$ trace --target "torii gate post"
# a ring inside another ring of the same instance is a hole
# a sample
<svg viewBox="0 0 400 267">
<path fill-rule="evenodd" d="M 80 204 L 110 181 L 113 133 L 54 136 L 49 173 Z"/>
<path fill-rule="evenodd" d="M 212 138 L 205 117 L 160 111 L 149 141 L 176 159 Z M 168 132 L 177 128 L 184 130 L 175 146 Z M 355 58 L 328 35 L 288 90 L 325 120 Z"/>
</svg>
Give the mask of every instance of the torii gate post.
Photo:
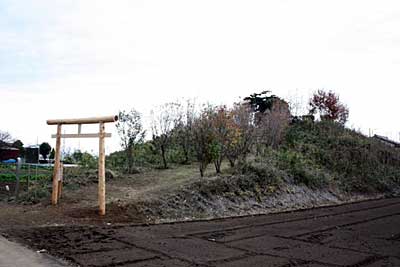
<svg viewBox="0 0 400 267">
<path fill-rule="evenodd" d="M 105 215 L 105 206 L 106 202 L 105 197 L 105 137 L 111 137 L 111 134 L 105 132 L 105 123 L 114 122 L 118 120 L 118 116 L 109 116 L 107 117 L 81 118 L 82 119 L 65 119 L 47 120 L 47 125 L 57 125 L 57 134 L 51 136 L 56 139 L 55 160 L 54 165 L 52 187 L 52 204 L 56 206 L 61 195 L 62 182 L 60 178 L 61 156 L 61 138 L 86 138 L 99 137 L 98 183 L 98 193 L 99 215 Z M 99 123 L 99 133 L 81 134 L 81 124 L 96 124 Z M 61 134 L 62 124 L 78 124 L 78 134 Z"/>
</svg>

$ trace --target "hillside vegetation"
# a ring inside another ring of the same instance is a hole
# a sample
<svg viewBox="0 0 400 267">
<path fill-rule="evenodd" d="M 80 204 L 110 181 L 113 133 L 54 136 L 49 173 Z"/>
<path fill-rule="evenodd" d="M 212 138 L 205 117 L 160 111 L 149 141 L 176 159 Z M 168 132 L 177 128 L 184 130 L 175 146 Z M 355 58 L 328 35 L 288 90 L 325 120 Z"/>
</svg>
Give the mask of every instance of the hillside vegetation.
<svg viewBox="0 0 400 267">
<path fill-rule="evenodd" d="M 288 130 L 285 140 L 285 146 L 280 154 L 279 160 L 279 164 L 283 165 L 290 174 L 299 182 L 303 182 L 308 185 L 322 185 L 331 182 L 336 182 L 345 189 L 351 191 L 365 192 L 378 191 L 389 191 L 399 185 L 400 181 L 400 151 L 372 138 L 368 138 L 363 135 L 334 122 L 327 121 L 315 122 L 305 121 L 293 124 Z M 326 174 L 321 176 L 321 171 Z"/>
<path fill-rule="evenodd" d="M 206 105 L 196 111 L 193 103 L 167 103 L 153 113 L 152 126 L 152 138 L 147 140 L 140 113 L 133 109 L 129 112 L 121 111 L 117 129 L 121 138 L 122 150 L 107 156 L 107 197 L 109 208 L 122 214 L 127 214 L 126 218 L 141 218 L 152 221 L 176 220 L 253 214 L 312 207 L 391 195 L 398 195 L 400 191 L 400 149 L 389 146 L 374 138 L 370 138 L 345 126 L 349 113 L 347 106 L 340 102 L 338 96 L 331 92 L 318 91 L 310 100 L 309 115 L 293 116 L 288 102 L 267 92 L 253 94 L 231 107 Z M 64 158 L 64 162 L 79 164 L 80 168 L 65 169 L 65 195 L 72 196 L 70 200 L 80 199 L 94 207 L 96 202 L 97 170 L 97 158 L 86 152 L 76 151 Z M 26 194 L 21 194 L 19 201 L 26 203 L 44 203 L 43 199 L 49 199 L 52 181 L 50 177 L 31 183 Z"/>
<path fill-rule="evenodd" d="M 287 210 L 333 204 L 379 196 L 399 194 L 400 185 L 400 151 L 344 127 L 337 123 L 329 121 L 314 122 L 310 121 L 297 121 L 288 127 L 283 143 L 279 149 L 266 148 L 257 155 L 250 156 L 245 164 L 227 170 L 218 176 L 210 176 L 186 185 L 173 192 L 159 197 L 152 202 L 144 203 L 142 212 L 151 217 L 172 220 L 199 217 L 211 218 L 225 216 L 253 214 L 266 212 Z"/>
</svg>

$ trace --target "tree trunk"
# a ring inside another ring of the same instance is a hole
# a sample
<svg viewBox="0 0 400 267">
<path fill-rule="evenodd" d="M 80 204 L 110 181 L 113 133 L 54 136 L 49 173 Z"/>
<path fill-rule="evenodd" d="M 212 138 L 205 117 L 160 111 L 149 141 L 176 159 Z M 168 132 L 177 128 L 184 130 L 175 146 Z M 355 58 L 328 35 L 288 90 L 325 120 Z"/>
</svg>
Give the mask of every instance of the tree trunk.
<svg viewBox="0 0 400 267">
<path fill-rule="evenodd" d="M 163 165 L 164 169 L 167 169 L 168 168 L 165 154 L 165 148 L 163 144 L 161 147 L 161 151 L 162 155 Z"/>
<path fill-rule="evenodd" d="M 228 158 L 230 165 L 231 168 L 235 167 L 235 160 L 231 158 Z"/>
<path fill-rule="evenodd" d="M 184 154 L 184 160 L 183 164 L 188 164 L 189 160 L 188 151 L 187 147 L 184 145 L 182 145 L 182 149 Z"/>
<path fill-rule="evenodd" d="M 133 157 L 132 153 L 133 151 L 132 147 L 129 147 L 126 149 L 127 153 L 127 164 L 128 162 L 127 166 L 128 164 L 127 172 L 130 174 L 132 172 L 133 164 Z"/>
<path fill-rule="evenodd" d="M 260 147 L 259 143 L 256 143 L 256 157 L 259 157 L 260 155 Z"/>
<path fill-rule="evenodd" d="M 189 162 L 189 157 L 187 149 L 184 150 L 185 161 L 184 159 L 184 164 L 188 164 Z"/>
<path fill-rule="evenodd" d="M 209 163 L 203 160 L 200 160 L 199 162 L 199 166 L 200 176 L 203 177 L 204 177 L 205 171 Z"/>
<path fill-rule="evenodd" d="M 236 164 L 240 167 L 244 167 L 242 166 L 246 163 L 247 153 L 243 153 L 245 154 L 240 155 L 238 159 L 238 164 Z"/>
<path fill-rule="evenodd" d="M 218 159 L 214 161 L 215 169 L 217 174 L 220 174 L 221 172 L 221 161 Z"/>
<path fill-rule="evenodd" d="M 200 176 L 203 177 L 204 177 L 204 172 L 203 165 L 201 162 L 199 166 Z"/>
</svg>

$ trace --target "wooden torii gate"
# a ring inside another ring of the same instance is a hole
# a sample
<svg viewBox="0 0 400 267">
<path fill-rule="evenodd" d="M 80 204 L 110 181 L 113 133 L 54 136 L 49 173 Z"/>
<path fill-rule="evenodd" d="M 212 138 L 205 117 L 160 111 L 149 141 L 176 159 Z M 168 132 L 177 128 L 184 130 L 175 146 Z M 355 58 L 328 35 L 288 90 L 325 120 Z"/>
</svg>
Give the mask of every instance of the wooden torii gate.
<svg viewBox="0 0 400 267">
<path fill-rule="evenodd" d="M 118 120 L 118 116 L 108 116 L 104 117 L 98 117 L 74 119 L 63 119 L 47 120 L 47 125 L 57 125 L 57 134 L 51 136 L 56 139 L 55 158 L 53 174 L 52 189 L 52 204 L 56 206 L 61 194 L 61 190 L 62 183 L 59 178 L 61 174 L 60 170 L 61 164 L 60 160 L 61 158 L 61 138 L 99 138 L 99 148 L 98 171 L 98 193 L 99 215 L 105 215 L 105 202 L 106 204 L 105 195 L 105 137 L 111 137 L 111 133 L 105 133 L 105 123 L 114 122 Z M 81 133 L 81 124 L 99 124 L 99 133 Z M 78 125 L 78 134 L 61 134 L 62 125 L 67 125 L 75 124 Z"/>
</svg>

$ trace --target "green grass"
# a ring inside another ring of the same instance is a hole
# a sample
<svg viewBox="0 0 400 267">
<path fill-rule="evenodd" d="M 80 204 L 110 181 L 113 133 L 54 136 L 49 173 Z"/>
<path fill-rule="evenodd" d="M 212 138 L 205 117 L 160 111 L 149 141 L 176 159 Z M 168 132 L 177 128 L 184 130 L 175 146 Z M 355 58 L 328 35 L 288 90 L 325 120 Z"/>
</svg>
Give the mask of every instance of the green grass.
<svg viewBox="0 0 400 267">
<path fill-rule="evenodd" d="M 41 180 L 50 179 L 51 177 L 51 175 L 42 174 L 34 175 L 24 174 L 19 176 L 20 181 L 25 181 L 32 180 L 30 181 L 37 180 Z M 16 181 L 16 175 L 14 174 L 0 174 L 0 181 L 3 182 L 11 182 Z"/>
</svg>

